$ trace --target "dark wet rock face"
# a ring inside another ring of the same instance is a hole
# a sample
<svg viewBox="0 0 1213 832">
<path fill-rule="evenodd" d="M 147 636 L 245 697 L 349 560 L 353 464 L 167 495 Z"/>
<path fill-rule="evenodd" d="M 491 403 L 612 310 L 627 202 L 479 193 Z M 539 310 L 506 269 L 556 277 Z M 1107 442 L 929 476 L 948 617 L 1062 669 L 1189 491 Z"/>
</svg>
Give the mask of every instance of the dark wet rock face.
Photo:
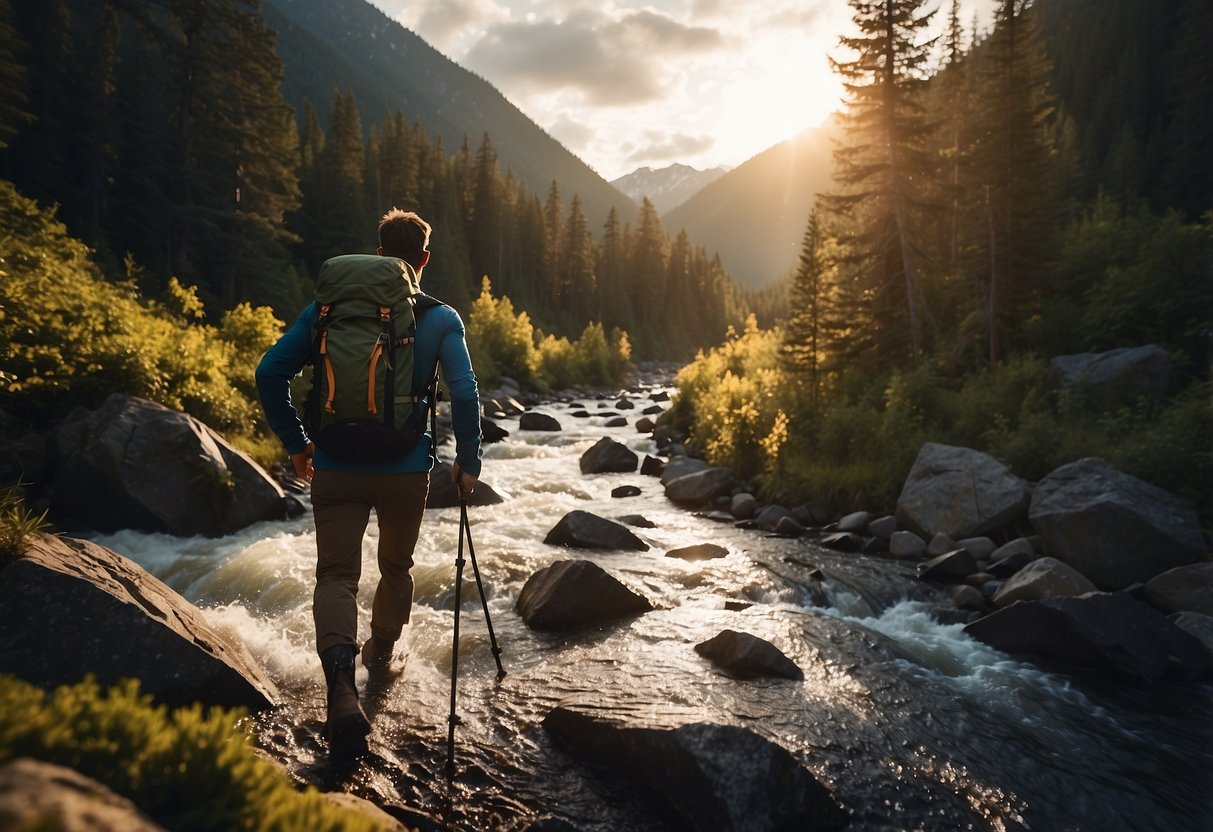
<svg viewBox="0 0 1213 832">
<path fill-rule="evenodd" d="M 558 420 L 547 414 L 528 411 L 522 414 L 520 418 L 519 429 L 526 431 L 541 431 L 554 432 L 563 430 Z"/>
<path fill-rule="evenodd" d="M 577 758 L 599 765 L 605 775 L 641 784 L 649 796 L 680 830 L 837 830 L 846 825 L 848 817 L 831 795 L 787 750 L 746 729 L 733 726 L 698 723 L 672 729 L 630 727 L 565 708 L 556 708 L 543 720 L 543 727 Z"/>
<path fill-rule="evenodd" d="M 454 507 L 460 505 L 460 493 L 451 478 L 451 464 L 447 462 L 438 462 L 430 473 L 429 491 L 427 495 L 426 508 L 430 509 Z M 474 490 L 467 498 L 468 506 L 487 506 L 503 503 L 506 499 L 488 483 L 480 480 Z"/>
<path fill-rule="evenodd" d="M 262 468 L 197 419 L 146 400 L 114 393 L 95 411 L 80 414 L 62 423 L 53 434 L 57 454 L 52 511 L 67 527 L 83 527 L 105 532 L 129 529 L 185 536 L 222 536 L 260 521 L 286 518 L 289 505 L 284 491 Z"/>
<path fill-rule="evenodd" d="M 171 706 L 184 706 L 193 702 L 258 710 L 274 705 L 279 697 L 275 687 L 242 643 L 230 641 L 209 626 L 197 608 L 129 559 L 91 542 L 39 535 L 31 540 L 23 556 L 0 571 L 0 673 L 10 673 L 44 689 L 78 682 L 89 672 L 105 687 L 125 678 L 140 678 L 142 691 Z"/>
<path fill-rule="evenodd" d="M 623 444 L 608 437 L 604 437 L 582 455 L 579 462 L 580 469 L 583 474 L 592 474 L 612 472 L 630 473 L 637 470 L 639 459 L 637 455 Z"/>
</svg>

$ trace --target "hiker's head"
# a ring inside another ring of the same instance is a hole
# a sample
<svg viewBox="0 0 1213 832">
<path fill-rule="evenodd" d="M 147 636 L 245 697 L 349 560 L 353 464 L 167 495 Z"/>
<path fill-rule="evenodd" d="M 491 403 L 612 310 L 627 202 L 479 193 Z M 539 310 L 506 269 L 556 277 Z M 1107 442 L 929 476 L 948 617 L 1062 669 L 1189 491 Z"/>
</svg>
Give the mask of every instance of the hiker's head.
<svg viewBox="0 0 1213 832">
<path fill-rule="evenodd" d="M 411 265 L 418 272 L 425 266 L 429 258 L 428 248 L 431 229 L 430 225 L 413 212 L 407 212 L 397 208 L 393 208 L 381 218 L 378 229 L 379 235 L 379 247 L 378 251 L 380 255 L 400 258 Z"/>
</svg>

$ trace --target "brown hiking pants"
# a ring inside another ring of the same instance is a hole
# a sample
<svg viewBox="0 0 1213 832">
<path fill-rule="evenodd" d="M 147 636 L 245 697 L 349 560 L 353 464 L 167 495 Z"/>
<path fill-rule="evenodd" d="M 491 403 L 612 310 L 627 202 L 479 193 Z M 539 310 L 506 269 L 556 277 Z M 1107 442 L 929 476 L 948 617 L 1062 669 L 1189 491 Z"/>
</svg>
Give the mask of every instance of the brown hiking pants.
<svg viewBox="0 0 1213 832">
<path fill-rule="evenodd" d="M 318 654 L 336 645 L 359 645 L 357 630 L 357 595 L 362 563 L 362 541 L 371 510 L 375 510 L 379 528 L 378 561 L 380 576 L 372 604 L 371 634 L 382 640 L 395 641 L 409 620 L 414 586 L 410 571 L 429 486 L 429 473 L 369 473 L 316 470 L 311 489 L 317 544 L 317 562 L 313 609 Z"/>
</svg>

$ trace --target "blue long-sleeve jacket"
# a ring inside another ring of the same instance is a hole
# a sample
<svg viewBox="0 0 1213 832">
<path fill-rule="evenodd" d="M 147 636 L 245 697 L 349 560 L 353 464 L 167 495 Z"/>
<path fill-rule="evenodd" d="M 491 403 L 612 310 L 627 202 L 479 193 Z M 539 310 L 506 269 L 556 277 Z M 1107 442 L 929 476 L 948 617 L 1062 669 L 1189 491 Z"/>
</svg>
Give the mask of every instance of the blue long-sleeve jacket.
<svg viewBox="0 0 1213 832">
<path fill-rule="evenodd" d="M 452 420 L 456 443 L 456 460 L 463 471 L 478 477 L 481 470 L 481 433 L 477 383 L 466 344 L 464 325 L 457 312 L 447 305 L 428 307 L 419 314 L 414 359 L 422 378 L 430 378 L 436 365 L 440 367 L 452 401 Z M 256 370 L 257 390 L 270 427 L 279 438 L 288 454 L 303 452 L 310 440 L 291 400 L 289 383 L 313 358 L 312 336 L 319 319 L 319 307 L 314 301 L 302 312 L 294 323 L 262 358 Z M 411 451 L 399 459 L 373 465 L 352 465 L 334 460 L 317 447 L 313 461 L 314 469 L 387 473 L 425 472 L 430 470 L 432 437 L 428 431 Z M 422 400 L 427 419 L 430 402 Z"/>
</svg>

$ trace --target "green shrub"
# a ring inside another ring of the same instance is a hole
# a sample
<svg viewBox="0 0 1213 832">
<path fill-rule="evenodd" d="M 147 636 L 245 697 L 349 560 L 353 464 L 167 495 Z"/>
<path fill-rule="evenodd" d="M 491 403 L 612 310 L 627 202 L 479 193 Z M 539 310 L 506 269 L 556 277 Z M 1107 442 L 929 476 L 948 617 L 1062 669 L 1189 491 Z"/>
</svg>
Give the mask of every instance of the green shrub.
<svg viewBox="0 0 1213 832">
<path fill-rule="evenodd" d="M 25 423 L 49 424 L 77 405 L 95 407 L 110 393 L 119 392 L 147 398 L 195 416 L 218 430 L 248 434 L 256 431 L 261 416 L 252 380 L 255 363 L 282 326 L 267 309 L 238 308 L 227 313 L 218 329 L 202 322 L 202 307 L 194 289 L 171 279 L 163 297 L 152 301 L 140 298 L 133 281 L 117 284 L 106 281 L 86 245 L 72 238 L 53 214 L 18 194 L 11 184 L 0 180 L 0 226 L 8 231 L 0 239 L 0 385 L 5 393 L 4 410 Z"/>
<path fill-rule="evenodd" d="M 538 376 L 550 387 L 560 389 L 579 385 L 602 386 L 623 384 L 630 369 L 630 346 L 626 333 L 614 329 L 609 343 L 601 323 L 590 322 L 575 342 L 551 335 L 545 336 L 538 345 Z"/>
<path fill-rule="evenodd" d="M 380 828 L 370 817 L 329 804 L 317 790 L 296 791 L 284 772 L 258 754 L 251 743 L 243 711 L 214 708 L 205 712 L 200 705 L 170 711 L 139 692 L 137 681 L 125 681 L 104 692 L 93 679 L 59 688 L 50 695 L 16 678 L 0 675 L 0 763 L 23 755 L 72 768 L 130 799 L 154 821 L 177 832 L 244 830 L 374 830 Z"/>
</svg>

